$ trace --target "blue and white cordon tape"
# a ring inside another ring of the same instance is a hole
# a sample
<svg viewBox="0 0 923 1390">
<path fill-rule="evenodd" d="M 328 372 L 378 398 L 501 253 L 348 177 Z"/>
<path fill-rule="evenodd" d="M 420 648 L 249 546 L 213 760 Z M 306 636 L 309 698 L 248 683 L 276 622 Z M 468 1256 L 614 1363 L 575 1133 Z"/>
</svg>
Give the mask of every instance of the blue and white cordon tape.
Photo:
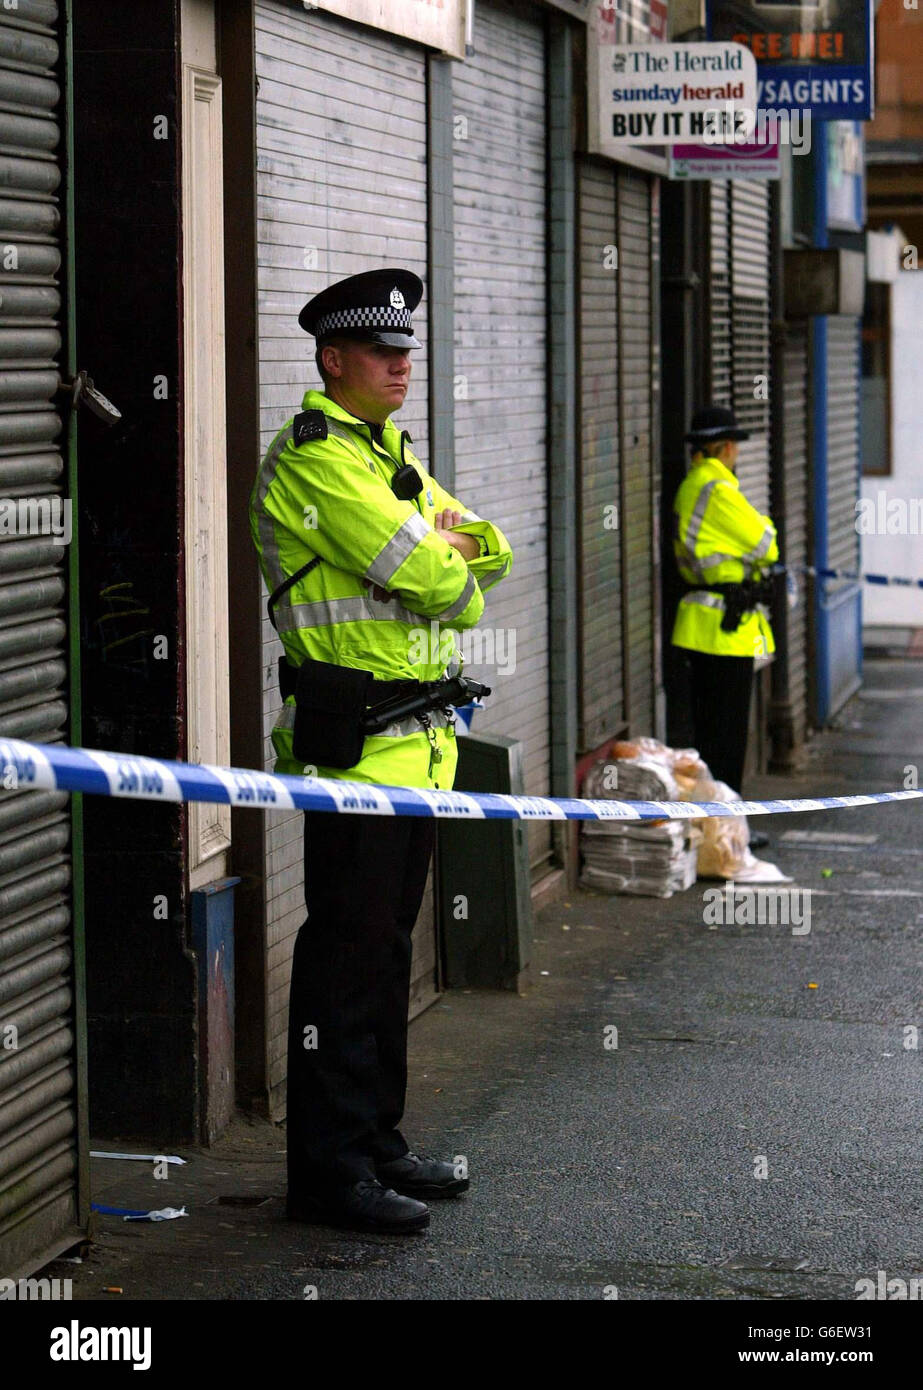
<svg viewBox="0 0 923 1390">
<path fill-rule="evenodd" d="M 797 566 L 799 572 L 808 574 L 814 577 L 828 579 L 841 579 L 878 585 L 923 588 L 923 578 L 910 578 L 889 576 L 871 573 L 861 573 L 839 569 L 820 568 L 809 566 Z"/>
<path fill-rule="evenodd" d="M 178 803 L 197 801 L 263 810 L 304 810 L 347 813 L 436 817 L 452 819 L 609 820 L 691 819 L 810 811 L 919 799 L 923 791 L 915 790 L 804 799 L 722 802 L 591 800 L 393 787 L 331 779 L 273 774 L 252 770 L 158 760 L 146 757 L 56 745 L 38 745 L 16 740 L 0 740 L 0 779 L 7 790 L 59 790 L 122 798 Z"/>
</svg>

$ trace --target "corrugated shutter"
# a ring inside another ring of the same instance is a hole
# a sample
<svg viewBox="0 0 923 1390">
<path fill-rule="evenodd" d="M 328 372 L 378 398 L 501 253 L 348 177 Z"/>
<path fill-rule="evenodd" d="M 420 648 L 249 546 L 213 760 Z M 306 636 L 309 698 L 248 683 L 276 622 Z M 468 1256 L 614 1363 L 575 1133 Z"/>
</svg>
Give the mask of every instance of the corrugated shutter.
<svg viewBox="0 0 923 1390">
<path fill-rule="evenodd" d="M 512 540 L 515 556 L 513 574 L 488 594 L 483 626 L 516 638 L 515 672 L 498 676 L 496 667 L 484 670 L 494 691 L 474 729 L 511 736 L 523 742 L 526 791 L 547 793 L 550 774 L 548 537 L 546 435 L 547 405 L 545 51 L 543 26 L 506 5 L 480 4 L 476 7 L 475 54 L 454 68 L 455 117 L 461 133 L 454 150 L 456 375 L 462 379 L 456 409 L 456 494 L 482 515 L 496 521 Z M 538 873 L 550 855 L 551 839 L 547 824 L 529 826 L 533 870 Z"/>
<path fill-rule="evenodd" d="M 859 409 L 861 361 L 858 319 L 851 317 L 829 317 L 827 321 L 827 530 L 828 540 L 826 564 L 831 568 L 841 568 L 856 572 L 859 568 L 859 537 L 856 527 L 855 503 L 859 494 Z M 843 585 L 828 581 L 826 588 L 828 595 L 835 592 Z"/>
<path fill-rule="evenodd" d="M 725 181 L 712 181 L 709 186 L 711 200 L 709 277 L 710 345 L 710 371 L 709 394 L 711 402 L 731 405 L 732 394 L 731 297 L 730 223 L 729 218 L 730 196 L 730 184 Z"/>
<path fill-rule="evenodd" d="M 627 624 L 629 676 L 626 693 L 626 710 L 632 735 L 654 734 L 654 670 L 653 557 L 655 545 L 652 486 L 651 248 L 653 207 L 650 176 L 627 168 L 618 170 L 619 350 L 622 466 L 624 471 L 626 504 L 622 520 L 627 572 L 623 621 Z"/>
<path fill-rule="evenodd" d="M 613 257 L 619 250 L 616 205 L 616 171 L 612 165 L 582 164 L 579 175 L 579 234 L 580 238 L 579 361 L 581 389 L 581 464 L 580 505 L 581 609 L 580 666 L 581 712 L 580 751 L 592 750 L 617 729 L 623 719 L 624 703 L 622 656 L 624 587 L 623 582 L 621 513 L 624 503 L 620 465 L 618 369 L 619 317 L 618 271 Z"/>
<path fill-rule="evenodd" d="M 268 443 L 288 414 L 299 408 L 303 389 L 320 384 L 313 364 L 314 342 L 297 325 L 297 312 L 308 298 L 333 281 L 383 265 L 400 265 L 427 276 L 426 72 L 424 51 L 380 32 L 359 27 L 282 0 L 261 0 L 257 3 L 259 311 L 262 438 Z M 413 383 L 408 404 L 394 419 L 411 431 L 415 453 L 427 462 L 427 353 L 413 354 Z M 413 316 L 421 342 L 426 342 L 427 296 Z"/>
<path fill-rule="evenodd" d="M 265 448 L 283 422 L 299 409 L 304 389 L 320 384 L 313 361 L 314 343 L 297 325 L 297 314 L 306 300 L 332 281 L 386 264 L 405 266 L 427 277 L 427 128 L 425 52 L 413 45 L 283 0 L 260 0 L 256 7 L 258 255 L 261 439 Z M 269 960 L 268 1021 L 272 1114 L 283 1114 L 288 983 L 294 938 L 304 918 L 302 815 L 267 816 L 266 901 Z M 416 929 L 411 1008 L 417 1012 L 436 997 L 434 916 L 429 894 Z M 413 382 L 408 403 L 395 420 L 411 432 L 415 450 L 425 463 L 428 458 L 427 353 L 413 355 Z M 274 674 L 281 644 L 263 615 L 264 720 L 267 763 L 273 758 L 269 735 L 281 702 Z M 426 344 L 427 297 L 413 318 L 421 341 Z"/>
<path fill-rule="evenodd" d="M 748 500 L 761 512 L 769 511 L 769 397 L 770 379 L 769 197 L 766 181 L 739 181 L 731 184 L 732 345 L 735 413 L 741 424 L 751 432 L 751 439 L 741 442 L 737 470 L 741 488 Z"/>
<path fill-rule="evenodd" d="M 581 613 L 581 751 L 592 749 L 627 723 L 633 735 L 654 733 L 653 515 L 651 282 L 653 244 L 657 235 L 651 178 L 630 169 L 587 163 L 581 165 L 579 183 L 580 253 L 581 488 L 580 493 Z M 611 529 L 612 507 L 616 508 L 617 529 Z"/>
<path fill-rule="evenodd" d="M 740 444 L 737 472 L 742 490 L 750 502 L 761 511 L 769 510 L 769 392 L 770 388 L 769 213 L 768 189 L 763 181 L 741 181 L 712 184 L 711 259 L 712 401 L 732 406 L 739 421 L 752 435 Z"/>
<path fill-rule="evenodd" d="M 0 1274 L 34 1266 L 37 1259 L 76 1238 L 77 1118 L 69 798 L 62 794 L 4 791 L 0 812 Z M 54 405 L 61 345 L 59 163 L 57 6 L 50 0 L 21 0 L 15 11 L 4 8 L 0 15 L 0 494 L 5 499 L 36 499 L 39 509 L 63 494 L 64 466 L 60 451 L 61 423 Z M 0 734 L 44 742 L 62 741 L 67 727 L 65 587 L 66 545 L 54 543 L 47 533 L 4 538 L 0 544 Z"/>
<path fill-rule="evenodd" d="M 794 742 L 804 742 L 808 720 L 808 591 L 804 577 L 796 568 L 810 563 L 810 511 L 808 439 L 808 399 L 807 395 L 808 355 L 807 330 L 803 325 L 788 325 L 784 361 L 784 413 L 786 512 L 786 528 L 783 559 L 795 576 L 799 587 L 799 602 L 788 614 L 788 650 L 789 696 L 792 710 Z"/>
<path fill-rule="evenodd" d="M 860 539 L 856 528 L 855 505 L 861 490 L 859 420 L 861 379 L 860 321 L 853 317 L 829 317 L 826 321 L 826 369 L 823 375 L 826 399 L 826 439 L 825 554 L 818 550 L 816 563 L 856 573 L 860 563 Z M 826 581 L 818 585 L 817 632 L 819 679 L 816 686 L 818 720 L 824 722 L 842 706 L 860 683 L 858 634 L 861 602 L 860 583 L 849 579 Z"/>
</svg>

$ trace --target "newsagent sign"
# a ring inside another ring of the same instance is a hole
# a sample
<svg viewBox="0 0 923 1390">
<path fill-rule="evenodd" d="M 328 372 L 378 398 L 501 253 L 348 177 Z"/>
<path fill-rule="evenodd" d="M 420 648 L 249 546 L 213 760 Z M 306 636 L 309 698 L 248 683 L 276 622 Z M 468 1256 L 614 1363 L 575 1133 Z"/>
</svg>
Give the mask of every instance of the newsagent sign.
<svg viewBox="0 0 923 1390">
<path fill-rule="evenodd" d="M 755 59 L 748 48 L 736 42 L 724 42 L 627 45 L 597 41 L 590 73 L 590 135 L 592 151 L 616 158 L 626 145 L 658 145 L 702 141 L 717 120 L 741 119 L 749 112 L 755 122 L 757 80 Z"/>
<path fill-rule="evenodd" d="M 758 64 L 759 108 L 767 110 L 809 110 L 814 119 L 871 119 L 873 112 L 873 36 L 871 0 L 805 0 L 801 3 L 778 3 L 774 0 L 707 0 L 708 37 L 712 39 L 731 39 L 748 45 Z M 904 0 L 904 9 L 917 9 L 917 0 Z"/>
</svg>

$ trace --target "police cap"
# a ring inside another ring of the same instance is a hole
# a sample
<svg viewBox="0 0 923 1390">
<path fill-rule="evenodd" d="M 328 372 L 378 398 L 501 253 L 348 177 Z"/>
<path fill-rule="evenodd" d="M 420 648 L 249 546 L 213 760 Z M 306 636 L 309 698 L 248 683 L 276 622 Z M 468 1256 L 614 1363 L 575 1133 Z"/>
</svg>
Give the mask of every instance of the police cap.
<svg viewBox="0 0 923 1390">
<path fill-rule="evenodd" d="M 418 276 L 407 270 L 385 268 L 355 275 L 329 286 L 306 304 L 299 315 L 299 326 L 316 338 L 318 348 L 335 336 L 407 349 L 422 347 L 412 331 L 411 316 L 422 298 L 423 284 Z"/>
<path fill-rule="evenodd" d="M 744 441 L 750 438 L 749 432 L 738 424 L 733 411 L 721 405 L 710 404 L 697 411 L 693 416 L 689 432 L 684 437 L 685 441 L 695 444 L 706 444 L 713 441 L 724 440 Z"/>
</svg>

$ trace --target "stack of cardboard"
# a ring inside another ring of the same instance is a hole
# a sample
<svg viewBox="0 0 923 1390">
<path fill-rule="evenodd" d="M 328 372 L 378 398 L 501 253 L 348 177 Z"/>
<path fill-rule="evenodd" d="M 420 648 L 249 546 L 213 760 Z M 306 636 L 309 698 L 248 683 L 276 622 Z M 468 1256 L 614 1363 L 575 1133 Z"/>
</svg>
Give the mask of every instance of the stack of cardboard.
<svg viewBox="0 0 923 1390">
<path fill-rule="evenodd" d="M 615 818 L 581 822 L 582 885 L 606 892 L 666 897 L 691 886 L 697 877 L 726 879 L 753 884 L 776 884 L 792 882 L 776 865 L 755 858 L 749 848 L 749 830 L 745 816 L 713 816 L 694 820 L 626 821 Z M 585 779 L 581 795 L 591 799 L 718 802 L 740 801 L 739 794 L 722 782 L 715 782 L 695 749 L 675 750 L 650 737 L 630 742 L 614 742 L 609 755 L 593 764 Z"/>
<path fill-rule="evenodd" d="M 666 898 L 691 886 L 696 880 L 697 846 L 702 834 L 690 821 L 629 821 L 608 819 L 581 822 L 582 884 L 599 891 Z M 688 789 L 701 766 L 695 754 L 678 754 L 652 739 L 643 739 L 634 744 L 614 743 L 611 757 L 595 763 L 585 778 L 582 795 L 591 799 L 676 801 Z"/>
</svg>

